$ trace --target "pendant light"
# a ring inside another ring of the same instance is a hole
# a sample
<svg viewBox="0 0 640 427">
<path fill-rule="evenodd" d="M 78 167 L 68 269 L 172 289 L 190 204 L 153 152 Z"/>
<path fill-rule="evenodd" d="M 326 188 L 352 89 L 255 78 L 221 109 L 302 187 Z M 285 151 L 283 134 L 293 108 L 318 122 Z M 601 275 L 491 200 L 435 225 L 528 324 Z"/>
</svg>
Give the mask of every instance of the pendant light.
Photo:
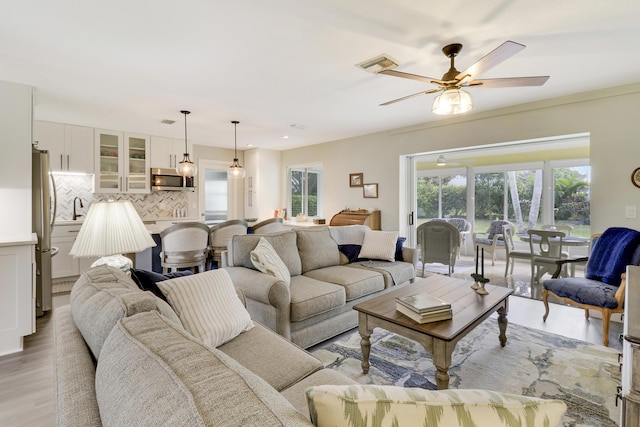
<svg viewBox="0 0 640 427">
<path fill-rule="evenodd" d="M 239 163 L 237 156 L 237 124 L 239 124 L 239 121 L 231 121 L 232 124 L 234 124 L 234 156 L 233 163 L 228 170 L 227 173 L 228 178 L 238 179 L 245 177 L 245 170 Z"/>
<path fill-rule="evenodd" d="M 196 175 L 197 171 L 197 166 L 190 160 L 188 151 L 187 142 L 187 115 L 190 114 L 190 111 L 183 110 L 179 111 L 184 114 L 185 120 L 185 149 L 184 156 L 182 161 L 177 164 L 176 170 L 178 174 L 184 177 L 192 177 Z"/>
</svg>

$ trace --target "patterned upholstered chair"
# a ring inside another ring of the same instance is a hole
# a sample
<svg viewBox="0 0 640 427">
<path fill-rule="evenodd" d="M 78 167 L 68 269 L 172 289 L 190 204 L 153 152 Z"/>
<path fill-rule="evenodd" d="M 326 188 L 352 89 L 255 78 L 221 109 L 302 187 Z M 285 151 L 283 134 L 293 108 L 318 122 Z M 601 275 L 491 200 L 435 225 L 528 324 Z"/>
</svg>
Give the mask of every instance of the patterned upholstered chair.
<svg viewBox="0 0 640 427">
<path fill-rule="evenodd" d="M 608 339 L 610 316 L 614 313 L 623 313 L 626 282 L 624 275 L 627 265 L 640 265 L 640 232 L 626 228 L 610 228 L 601 234 L 592 236 L 592 249 L 588 258 L 564 259 L 557 262 L 557 268 L 552 278 L 543 282 L 543 302 L 545 307 L 544 322 L 548 318 L 549 312 L 548 297 L 553 296 L 568 304 L 583 308 L 585 312 L 585 318 L 589 320 L 589 310 L 596 310 L 602 312 L 603 336 L 604 345 L 608 347 Z M 562 269 L 567 263 L 587 261 L 584 278 L 576 277 L 559 278 Z"/>
<path fill-rule="evenodd" d="M 490 223 L 490 226 L 486 233 L 482 233 L 478 232 L 473 234 L 473 241 L 476 248 L 482 249 L 486 252 L 491 255 L 492 265 L 495 265 L 496 255 L 498 251 L 506 251 L 503 233 L 503 225 L 513 225 L 510 221 L 504 220 L 495 220 Z M 473 256 L 477 256 L 477 250 Z"/>
</svg>

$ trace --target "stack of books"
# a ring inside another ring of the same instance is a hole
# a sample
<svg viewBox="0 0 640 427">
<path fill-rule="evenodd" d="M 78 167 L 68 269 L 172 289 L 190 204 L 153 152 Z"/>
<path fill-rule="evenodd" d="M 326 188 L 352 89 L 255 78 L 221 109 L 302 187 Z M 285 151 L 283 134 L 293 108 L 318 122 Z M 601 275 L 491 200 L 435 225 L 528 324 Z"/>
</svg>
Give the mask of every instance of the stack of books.
<svg viewBox="0 0 640 427">
<path fill-rule="evenodd" d="M 396 310 L 409 317 L 418 323 L 425 323 L 434 322 L 451 319 L 452 315 L 451 305 L 441 299 L 427 293 L 423 293 L 415 295 L 396 298 Z"/>
</svg>

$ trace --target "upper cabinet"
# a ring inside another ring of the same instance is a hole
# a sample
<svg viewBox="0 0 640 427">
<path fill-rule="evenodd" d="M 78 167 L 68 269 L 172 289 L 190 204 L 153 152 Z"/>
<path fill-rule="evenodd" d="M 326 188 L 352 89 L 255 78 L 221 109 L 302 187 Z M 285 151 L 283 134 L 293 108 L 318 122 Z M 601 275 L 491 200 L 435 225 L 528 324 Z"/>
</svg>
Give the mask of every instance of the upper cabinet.
<svg viewBox="0 0 640 427">
<path fill-rule="evenodd" d="M 38 141 L 37 147 L 44 150 L 48 150 L 50 154 L 50 163 L 52 171 L 65 172 L 75 172 L 91 174 L 94 173 L 94 135 L 93 128 L 42 121 L 34 121 L 34 141 Z"/>
<path fill-rule="evenodd" d="M 95 192 L 100 193 L 150 193 L 150 138 L 147 136 L 107 130 L 95 129 Z"/>
<path fill-rule="evenodd" d="M 170 138 L 151 136 L 151 168 L 176 168 L 178 163 L 183 159 L 185 144 L 184 140 L 172 139 Z M 192 153 L 190 143 L 188 146 L 189 153 Z"/>
</svg>

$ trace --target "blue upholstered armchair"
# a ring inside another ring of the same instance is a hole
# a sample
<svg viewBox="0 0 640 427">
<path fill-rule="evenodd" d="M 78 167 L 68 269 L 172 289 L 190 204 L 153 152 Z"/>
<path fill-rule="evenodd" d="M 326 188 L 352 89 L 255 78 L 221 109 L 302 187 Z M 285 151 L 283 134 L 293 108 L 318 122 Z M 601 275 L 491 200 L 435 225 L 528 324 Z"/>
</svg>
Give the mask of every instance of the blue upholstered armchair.
<svg viewBox="0 0 640 427">
<path fill-rule="evenodd" d="M 626 228 L 610 228 L 601 234 L 592 236 L 590 257 L 586 258 L 557 260 L 557 268 L 551 279 L 545 280 L 543 284 L 543 302 L 545 307 L 544 322 L 547 318 L 549 313 L 548 298 L 550 294 L 566 303 L 585 309 L 585 319 L 589 319 L 589 310 L 599 310 L 602 314 L 604 346 L 608 346 L 608 339 L 610 316 L 614 313 L 623 313 L 626 282 L 624 275 L 627 265 L 640 265 L 640 232 Z M 559 277 L 564 265 L 568 263 L 586 261 L 585 278 L 571 277 L 563 278 Z"/>
</svg>

